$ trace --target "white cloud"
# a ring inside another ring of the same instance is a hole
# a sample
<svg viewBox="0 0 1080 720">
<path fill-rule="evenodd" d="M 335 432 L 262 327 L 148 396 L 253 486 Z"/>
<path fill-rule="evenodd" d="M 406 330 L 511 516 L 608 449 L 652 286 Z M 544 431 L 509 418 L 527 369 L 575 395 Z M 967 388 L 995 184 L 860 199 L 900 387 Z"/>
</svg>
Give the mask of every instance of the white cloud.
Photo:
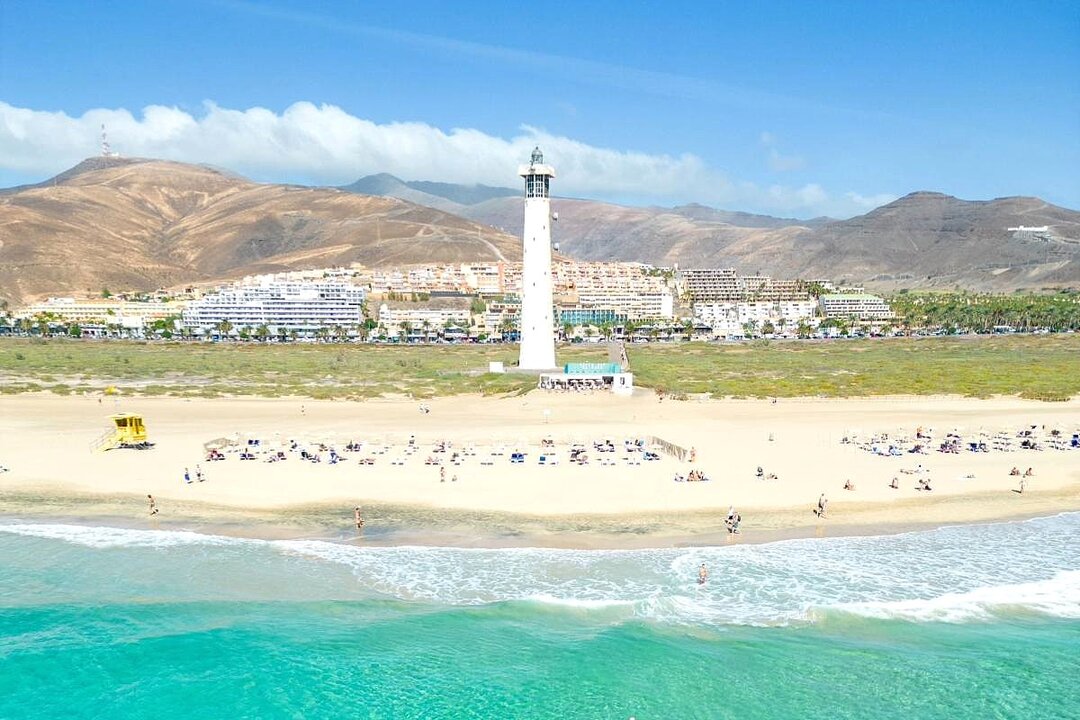
<svg viewBox="0 0 1080 720">
<path fill-rule="evenodd" d="M 558 194 L 603 198 L 669 199 L 673 202 L 697 201 L 734 209 L 811 214 L 862 211 L 869 198 L 853 193 L 833 200 L 819 185 L 759 187 L 749 182 L 734 182 L 693 154 L 654 154 L 598 147 L 526 125 L 513 138 L 501 138 L 473 129 L 443 130 L 422 122 L 395 122 L 380 124 L 351 115 L 337 106 L 297 102 L 279 113 L 260 107 L 234 111 L 208 102 L 198 116 L 174 107 L 147 106 L 139 117 L 124 109 L 92 109 L 79 116 L 20 108 L 0 101 L 0 170 L 45 178 L 97 153 L 101 124 L 106 124 L 113 148 L 124 155 L 213 164 L 265 181 L 303 180 L 330 185 L 347 183 L 369 173 L 387 172 L 406 179 L 517 186 L 516 168 L 537 144 L 556 167 Z"/>
</svg>

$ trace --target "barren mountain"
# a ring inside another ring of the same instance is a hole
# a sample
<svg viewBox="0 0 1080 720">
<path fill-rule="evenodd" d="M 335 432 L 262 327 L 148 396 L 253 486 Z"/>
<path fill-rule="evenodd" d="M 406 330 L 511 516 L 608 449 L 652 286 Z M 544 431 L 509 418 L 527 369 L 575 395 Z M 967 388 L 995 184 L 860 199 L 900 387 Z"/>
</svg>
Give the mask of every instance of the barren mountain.
<svg viewBox="0 0 1080 720">
<path fill-rule="evenodd" d="M 94 157 L 44 183 L 0 192 L 0 298 L 17 302 L 45 295 L 97 292 L 104 288 L 145 289 L 291 269 L 313 268 L 357 262 L 372 266 L 520 258 L 522 197 L 512 189 L 401 181 L 389 175 L 367 177 L 350 187 L 371 193 L 254 183 L 220 170 L 171 162 Z M 560 214 L 552 233 L 563 254 L 583 259 L 640 261 L 661 265 L 729 267 L 781 277 L 841 279 L 883 289 L 929 287 L 998 290 L 1080 287 L 1080 214 L 1031 197 L 975 202 L 920 191 L 853 219 L 800 221 L 724 211 L 701 206 L 635 208 L 585 200 L 553 198 L 553 209 Z M 1010 232 L 1018 226 L 1048 228 L 1044 231 Z M 437 204 L 454 214 L 415 203 Z"/>
<path fill-rule="evenodd" d="M 723 213 L 701 206 L 686 208 L 631 207 L 585 200 L 553 198 L 552 209 L 558 213 L 558 221 L 553 225 L 552 236 L 563 253 L 579 259 L 637 261 L 661 265 L 731 265 L 731 259 L 724 255 L 723 249 L 739 241 L 756 242 L 789 235 L 806 229 L 793 220 L 787 221 L 742 213 L 729 213 L 747 218 L 748 224 L 743 226 L 701 218 L 702 212 Z M 462 208 L 458 212 L 468 218 L 483 222 L 516 235 L 522 231 L 522 198 L 498 198 Z M 770 258 L 762 256 L 750 270 L 769 268 Z"/>
<path fill-rule="evenodd" d="M 205 167 L 163 161 L 93 158 L 45 183 L 0 194 L 0 298 L 17 301 L 39 296 L 98 291 L 103 288 L 146 289 L 268 272 L 361 262 L 369 266 L 520 258 L 520 241 L 509 235 L 438 210 L 391 198 L 364 196 L 332 189 L 259 184 Z"/>
<path fill-rule="evenodd" d="M 593 200 L 552 198 L 553 211 L 559 213 L 559 222 L 553 226 L 553 239 L 567 255 L 581 259 L 642 261 L 663 264 L 677 263 L 682 258 L 701 263 L 711 262 L 718 249 L 733 241 L 772 235 L 762 230 L 777 230 L 782 235 L 791 234 L 792 228 L 819 227 L 830 219 L 820 218 L 803 223 L 793 219 L 726 211 L 695 204 L 673 208 L 621 206 Z M 385 173 L 365 177 L 340 189 L 356 192 L 399 198 L 444 210 L 494 227 L 520 238 L 523 223 L 522 190 L 504 187 L 406 181 Z"/>
<path fill-rule="evenodd" d="M 581 259 L 638 261 L 661 265 L 734 267 L 743 272 L 760 272 L 779 277 L 807 277 L 843 280 L 885 290 L 903 288 L 958 288 L 999 291 L 1069 287 L 1080 287 L 1080 213 L 1033 198 L 1014 197 L 985 201 L 967 201 L 939 193 L 917 192 L 856 218 L 840 221 L 821 218 L 804 221 L 718 210 L 695 204 L 673 208 L 634 208 L 584 200 L 552 199 L 552 208 L 560 215 L 552 233 L 562 252 Z M 517 235 L 521 232 L 521 198 L 501 197 L 455 209 L 457 213 Z M 1047 226 L 1047 232 L 1011 232 L 1009 228 Z"/>
<path fill-rule="evenodd" d="M 804 276 L 844 278 L 885 289 L 905 287 L 968 288 L 1002 291 L 1080 286 L 1080 212 L 1058 207 L 1034 197 L 1013 197 L 984 201 L 967 201 L 939 193 L 917 191 L 859 217 L 828 224 L 814 232 L 795 239 L 790 248 L 789 271 Z M 1045 232 L 1010 232 L 1019 226 L 1048 228 Z"/>
<path fill-rule="evenodd" d="M 638 261 L 661 265 L 734 267 L 743 272 L 761 272 L 780 277 L 808 277 L 844 280 L 882 289 L 930 287 L 1004 291 L 1080 286 L 1080 213 L 1048 204 L 1036 198 L 1005 198 L 989 201 L 966 201 L 938 193 L 916 192 L 864 215 L 843 221 L 820 218 L 805 221 L 721 210 L 695 204 L 672 208 L 623 206 L 587 200 L 553 198 L 551 205 L 560 218 L 553 228 L 553 239 L 564 254 L 581 259 Z M 522 228 L 522 193 L 512 189 L 400 181 L 391 175 L 365 177 L 347 188 L 408 199 L 437 207 L 519 236 Z M 1014 233 L 1007 228 L 1048 226 L 1046 233 Z"/>
<path fill-rule="evenodd" d="M 476 204 L 493 198 L 518 196 L 520 192 L 510 188 L 494 187 L 483 185 L 466 185 L 425 181 L 404 181 L 386 172 L 361 178 L 355 182 L 339 188 L 346 191 L 363 194 L 393 197 L 457 214 L 466 206 Z"/>
</svg>

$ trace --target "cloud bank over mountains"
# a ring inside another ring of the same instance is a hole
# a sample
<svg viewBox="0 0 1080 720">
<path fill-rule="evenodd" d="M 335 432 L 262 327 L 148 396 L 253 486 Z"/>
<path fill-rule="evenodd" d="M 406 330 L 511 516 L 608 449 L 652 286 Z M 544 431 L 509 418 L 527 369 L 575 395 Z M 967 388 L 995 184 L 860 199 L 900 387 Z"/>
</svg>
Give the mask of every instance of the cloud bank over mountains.
<svg viewBox="0 0 1080 720">
<path fill-rule="evenodd" d="M 265 181 L 299 180 L 324 185 L 345 184 L 370 173 L 387 172 L 405 179 L 511 186 L 516 185 L 515 169 L 538 144 L 557 169 L 559 194 L 600 199 L 639 199 L 646 202 L 699 202 L 724 208 L 809 216 L 827 214 L 841 217 L 861 213 L 895 197 L 884 194 L 865 195 L 852 191 L 831 194 L 815 183 L 796 187 L 777 185 L 766 187 L 731 179 L 690 153 L 676 156 L 601 148 L 526 125 L 513 138 L 501 138 L 473 129 L 444 130 L 421 122 L 377 123 L 351 115 L 337 106 L 298 102 L 278 113 L 260 107 L 234 111 L 208 102 L 199 116 L 174 107 L 148 105 L 138 116 L 125 109 L 92 109 L 79 116 L 15 107 L 0 100 L 0 169 L 30 177 L 47 177 L 97 153 L 101 124 L 106 125 L 113 148 L 125 156 L 159 158 L 216 165 Z"/>
</svg>

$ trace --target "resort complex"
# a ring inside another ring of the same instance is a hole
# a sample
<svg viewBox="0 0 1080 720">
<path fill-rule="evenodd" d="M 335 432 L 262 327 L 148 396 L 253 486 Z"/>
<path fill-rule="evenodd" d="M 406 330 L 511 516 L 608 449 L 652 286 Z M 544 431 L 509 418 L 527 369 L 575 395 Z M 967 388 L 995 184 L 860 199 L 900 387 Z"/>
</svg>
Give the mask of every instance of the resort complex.
<svg viewBox="0 0 1080 720">
<path fill-rule="evenodd" d="M 138 300 L 53 298 L 14 309 L 10 325 L 78 324 L 83 335 L 149 336 L 167 324 L 171 335 L 201 337 L 245 337 L 290 340 L 310 338 L 424 341 L 430 339 L 469 340 L 517 338 L 522 325 L 523 263 L 499 262 L 426 265 L 399 269 L 333 268 L 249 277 L 232 284 L 208 288 L 185 288 Z M 885 326 L 894 318 L 887 301 L 856 288 L 837 288 L 825 282 L 780 281 L 764 276 L 739 276 L 735 270 L 687 270 L 655 268 L 638 263 L 557 260 L 549 264 L 552 289 L 548 320 L 563 339 L 600 339 L 614 335 L 645 339 L 684 337 L 689 326 L 695 339 L 738 338 L 759 333 L 791 338 L 814 331 L 824 320 L 860 321 L 869 328 Z"/>
<path fill-rule="evenodd" d="M 313 334 L 325 328 L 358 326 L 363 320 L 362 309 L 365 302 L 365 289 L 339 280 L 313 280 L 299 283 L 262 276 L 206 295 L 189 303 L 180 316 L 182 326 L 198 334 L 234 328 L 265 329 L 274 335 L 294 333 Z"/>
</svg>

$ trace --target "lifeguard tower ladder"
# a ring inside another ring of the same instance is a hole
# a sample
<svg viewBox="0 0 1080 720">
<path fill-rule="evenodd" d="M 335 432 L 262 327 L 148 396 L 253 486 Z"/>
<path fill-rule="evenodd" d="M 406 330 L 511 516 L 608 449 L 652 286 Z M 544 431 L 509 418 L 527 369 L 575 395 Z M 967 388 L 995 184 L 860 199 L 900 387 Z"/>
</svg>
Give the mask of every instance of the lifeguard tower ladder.
<svg viewBox="0 0 1080 720">
<path fill-rule="evenodd" d="M 148 441 L 146 428 L 141 416 L 129 413 L 122 413 L 109 416 L 114 424 L 114 428 L 106 432 L 91 444 L 91 450 L 95 452 L 119 448 L 148 449 L 154 445 Z"/>
</svg>

